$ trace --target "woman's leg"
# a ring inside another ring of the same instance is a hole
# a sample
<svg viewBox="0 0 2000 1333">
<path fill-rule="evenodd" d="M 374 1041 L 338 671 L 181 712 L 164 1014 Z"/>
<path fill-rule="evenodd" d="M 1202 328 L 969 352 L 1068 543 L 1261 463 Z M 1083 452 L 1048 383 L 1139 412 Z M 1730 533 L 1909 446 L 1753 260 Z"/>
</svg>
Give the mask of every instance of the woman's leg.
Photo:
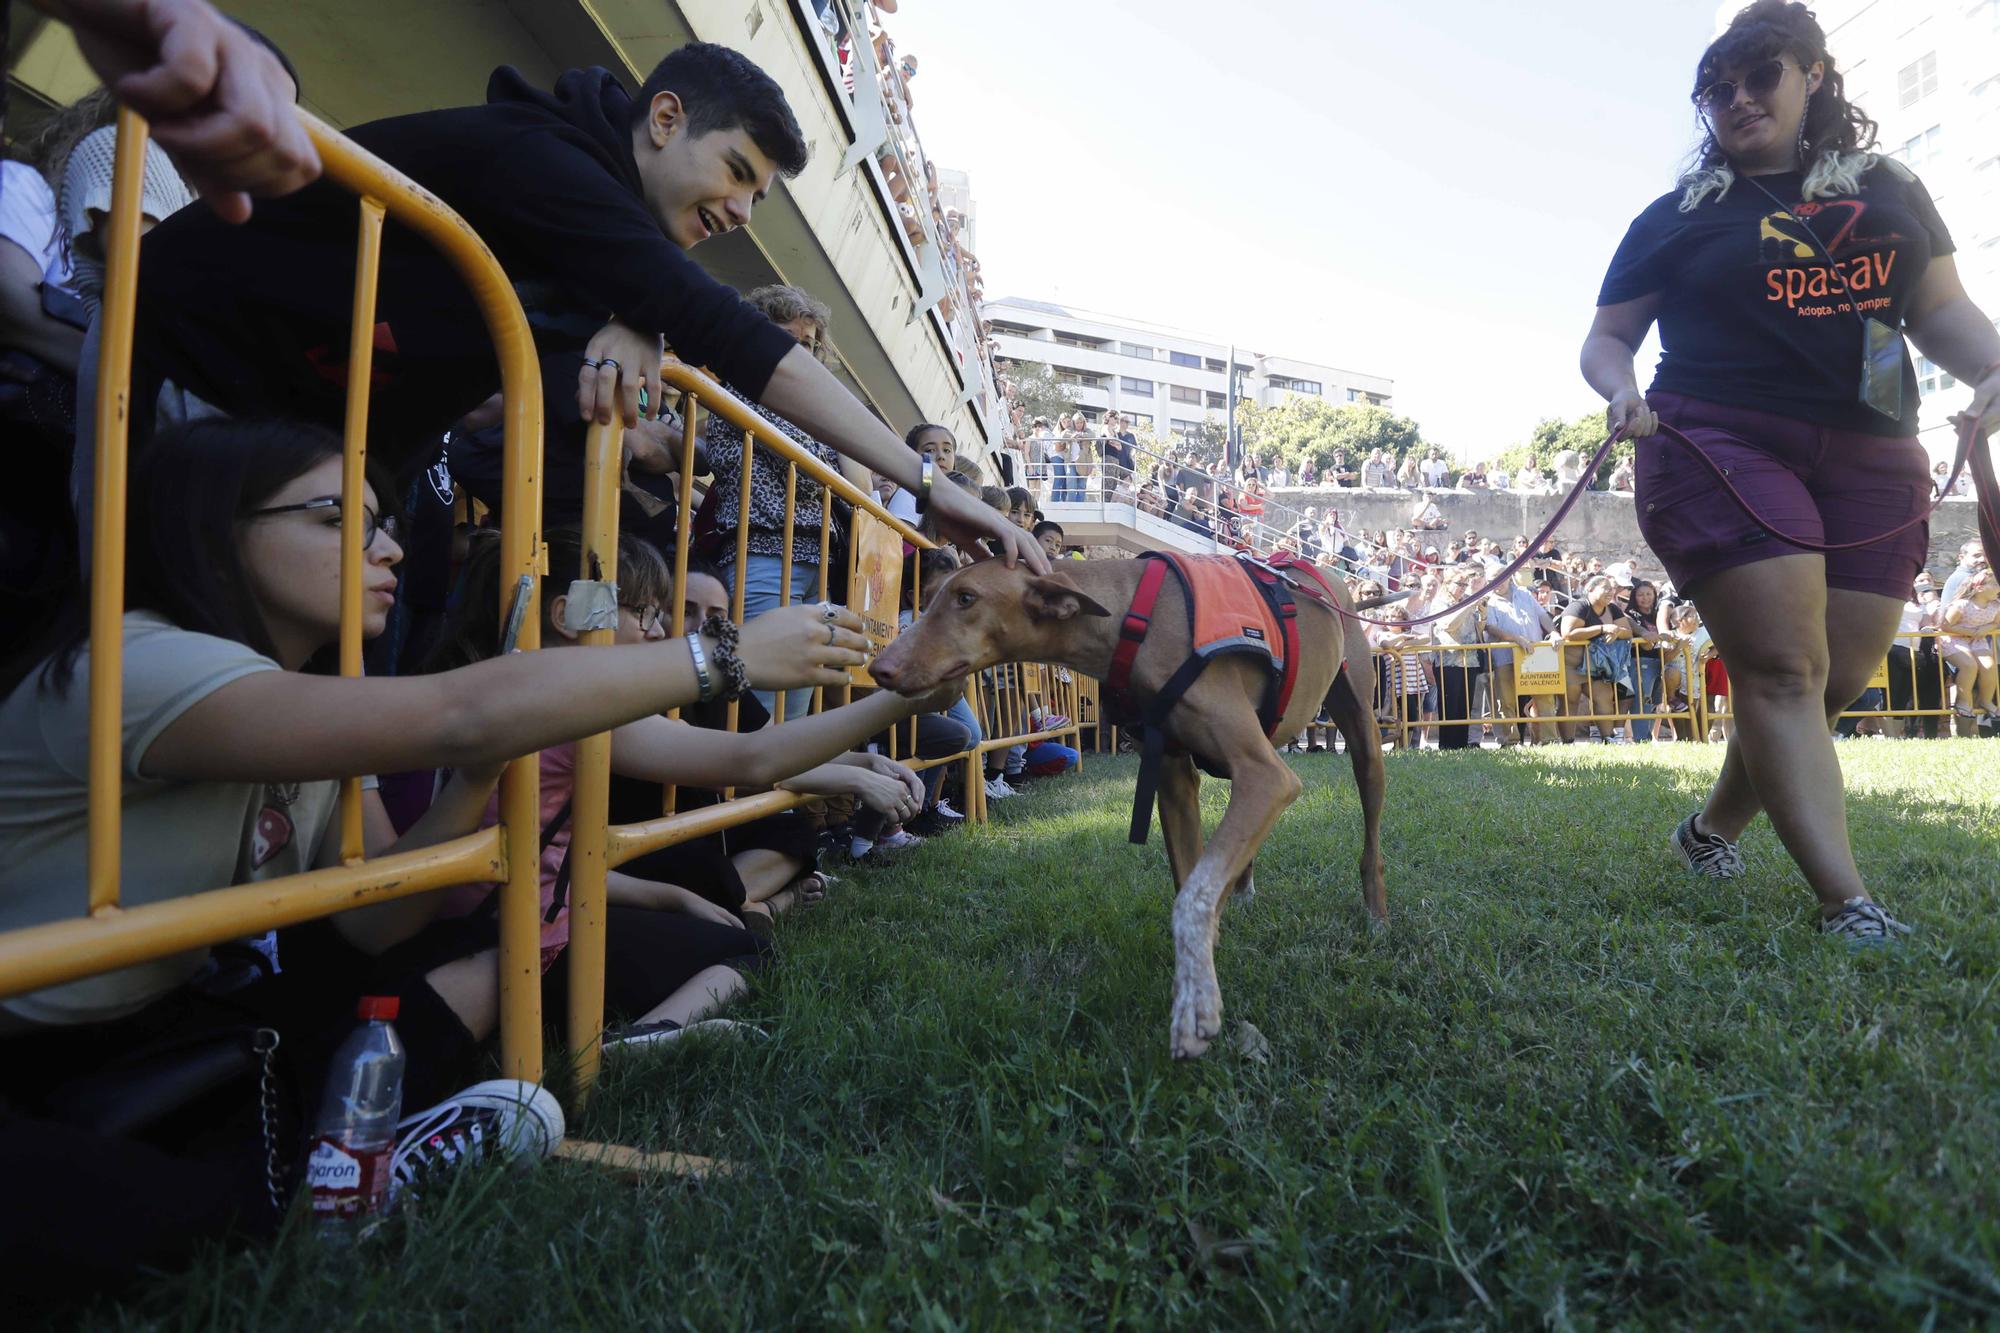
<svg viewBox="0 0 2000 1333">
<path fill-rule="evenodd" d="M 1947 669 L 1947 681 L 1950 686 L 1951 708 L 1954 715 L 1955 734 L 1963 736 L 1972 734 L 1974 689 L 1977 674 L 1977 665 L 1971 653 L 1960 643 L 1950 640 L 1941 640 L 1939 654 Z"/>
<path fill-rule="evenodd" d="M 683 1027 L 719 1012 L 747 989 L 747 981 L 742 973 L 727 965 L 715 965 L 703 969 L 642 1015 L 638 1021 L 642 1023 L 669 1021 Z"/>
<path fill-rule="evenodd" d="M 1902 609 L 1898 599 L 1824 586 L 1824 561 L 1816 554 L 1774 558 L 1716 572 L 1702 583 L 1694 598 L 1729 669 L 1735 724 L 1721 772 L 1700 815 L 1696 830 L 1735 841 L 1762 808 L 1828 915 L 1852 897 L 1867 897 L 1848 839 L 1842 781 L 1829 720 L 1860 692 L 1893 638 Z"/>
<path fill-rule="evenodd" d="M 1469 695 L 1471 676 L 1462 666 L 1441 663 L 1438 669 L 1441 711 L 1446 724 L 1439 726 L 1439 749 L 1466 749 L 1471 742 L 1469 726 L 1452 724 L 1470 720 L 1471 715 Z"/>
<path fill-rule="evenodd" d="M 1656 652 L 1651 654 L 1636 649 L 1639 688 L 1638 695 L 1631 705 L 1634 716 L 1629 725 L 1629 734 L 1634 742 L 1652 740 L 1654 726 L 1653 713 L 1660 701 L 1661 662 Z"/>
<path fill-rule="evenodd" d="M 1976 712 L 1991 712 L 1996 704 L 1996 685 L 2000 683 L 2000 677 L 1996 677 L 1996 659 L 1991 643 L 1987 641 L 1976 644 L 1971 656 L 1975 667 L 1975 679 L 1973 687 L 1973 707 Z"/>
</svg>

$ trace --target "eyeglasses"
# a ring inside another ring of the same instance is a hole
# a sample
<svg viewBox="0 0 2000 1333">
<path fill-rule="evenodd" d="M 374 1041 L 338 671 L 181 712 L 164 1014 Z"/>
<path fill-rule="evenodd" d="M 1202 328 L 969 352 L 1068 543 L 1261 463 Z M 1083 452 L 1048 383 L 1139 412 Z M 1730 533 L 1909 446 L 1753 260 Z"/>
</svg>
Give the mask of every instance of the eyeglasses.
<svg viewBox="0 0 2000 1333">
<path fill-rule="evenodd" d="M 620 604 L 620 608 L 633 614 L 638 623 L 642 633 L 652 633 L 655 629 L 663 630 L 666 625 L 665 613 L 657 606 L 640 606 L 628 604 Z"/>
<path fill-rule="evenodd" d="M 1740 80 L 1740 88 L 1754 98 L 1765 98 L 1780 85 L 1788 65 L 1781 59 L 1772 59 L 1757 66 L 1746 73 Z M 1696 107 L 1713 116 L 1726 112 L 1734 102 L 1739 88 L 1739 82 L 1732 80 L 1717 80 L 1698 90 L 1692 97 Z"/>
<path fill-rule="evenodd" d="M 301 503 L 253 510 L 245 517 L 250 519 L 296 512 L 332 512 L 334 520 L 329 526 L 340 528 L 344 502 L 340 497 L 324 496 Z M 362 550 L 371 549 L 378 533 L 384 533 L 394 542 L 398 537 L 399 525 L 395 515 L 379 516 L 372 507 L 362 506 Z"/>
</svg>

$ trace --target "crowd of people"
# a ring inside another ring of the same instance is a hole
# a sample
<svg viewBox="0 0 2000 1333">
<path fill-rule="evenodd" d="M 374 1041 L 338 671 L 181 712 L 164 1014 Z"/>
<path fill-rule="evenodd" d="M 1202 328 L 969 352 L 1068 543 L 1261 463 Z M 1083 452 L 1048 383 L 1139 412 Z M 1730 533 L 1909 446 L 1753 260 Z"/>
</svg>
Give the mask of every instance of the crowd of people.
<svg viewBox="0 0 2000 1333">
<path fill-rule="evenodd" d="M 1562 552 L 1551 539 L 1501 588 L 1458 615 L 1406 629 L 1370 627 L 1377 657 L 1377 707 L 1385 726 L 1404 744 L 1443 748 L 1549 742 L 1726 739 L 1730 733 L 1728 673 L 1691 599 L 1681 596 L 1642 543 L 1624 560 Z M 1307 463 L 1295 477 L 1282 463 L 1249 453 L 1232 469 L 1205 464 L 1189 446 L 1148 448 L 1115 410 L 1094 422 L 1081 412 L 1025 421 L 1030 501 L 1123 503 L 1236 551 L 1264 556 L 1280 552 L 1339 568 L 1357 599 L 1408 594 L 1380 619 L 1413 619 L 1456 604 L 1528 550 L 1530 536 L 1483 537 L 1473 528 L 1451 537 L 1440 490 L 1506 487 L 1508 478 L 1481 465 L 1455 478 L 1437 449 L 1409 456 L 1399 473 L 1377 449 L 1349 476 L 1341 459 L 1322 473 Z M 1917 716 L 1841 719 L 1836 736 L 1995 735 L 2000 719 L 1993 706 L 1993 578 L 1975 538 L 1942 581 L 1921 570 L 1913 581 L 1888 659 L 1886 684 L 1869 684 L 1844 711 Z M 1412 488 L 1418 497 L 1400 529 L 1351 528 L 1333 504 L 1292 509 L 1272 498 L 1274 489 L 1356 483 Z M 1538 641 L 1561 648 L 1566 672 L 1552 695 L 1517 695 L 1513 659 Z M 1565 452 L 1545 484 L 1567 488 L 1581 479 L 1586 459 Z M 1613 490 L 1632 488 L 1629 459 L 1609 478 Z M 1323 749 L 1319 726 L 1293 744 Z M 1440 644 L 1477 646 L 1475 654 L 1441 651 Z M 1696 716 L 1716 715 L 1699 736 Z"/>
<path fill-rule="evenodd" d="M 774 956 L 774 921 L 826 899 L 837 866 L 892 856 L 961 822 L 960 764 L 914 771 L 896 758 L 960 755 L 983 739 L 963 681 L 918 700 L 846 688 L 868 645 L 844 588 L 850 512 L 809 483 L 788 504 L 784 459 L 712 413 L 698 439 L 670 409 L 657 372 L 665 348 L 708 367 L 811 457 L 872 471 L 940 546 L 906 554 L 906 599 L 921 557 L 928 591 L 972 552 L 1044 568 L 1061 531 L 1038 532 L 1026 492 L 983 497 L 948 428 L 926 423 L 895 434 L 824 369 L 827 305 L 795 287 L 732 292 L 689 261 L 689 248 L 742 224 L 776 178 L 802 169 L 808 147 L 778 85 L 738 52 L 697 42 L 668 55 L 635 99 L 602 71 L 570 71 L 550 94 L 501 69 L 484 104 L 356 127 L 350 136 L 439 195 L 481 233 L 528 300 L 547 411 L 539 652 L 512 652 L 524 629 L 501 557 L 503 399 L 481 319 L 446 262 L 408 232 L 386 237 L 362 530 L 366 675 L 342 678 L 328 664 L 340 634 L 341 470 L 353 199 L 330 184 L 197 192 L 199 155 L 149 152 L 132 395 L 121 764 L 126 907 L 338 864 L 340 780 L 358 778 L 369 857 L 434 845 L 499 823 L 502 767 L 531 754 L 540 769 L 541 968 L 546 1012 L 567 1009 L 571 803 L 579 738 L 610 730 L 614 821 L 651 817 L 766 788 L 806 797 L 799 807 L 631 861 L 609 874 L 604 1051 L 622 1057 L 701 1033 L 744 1035 L 723 1013 Z M 16 1189 L 1 1248 L 10 1269 L 129 1271 L 224 1229 L 274 1227 L 301 1165 L 299 1117 L 362 996 L 395 997 L 408 1061 L 395 1190 L 463 1160 L 550 1150 L 553 1102 L 538 1087 L 474 1079 L 491 1060 L 499 1021 L 498 884 L 418 895 L 0 1000 L 0 1163 Z M 0 181 L 0 335 L 15 357 L 17 456 L 34 482 L 6 496 L 7 609 L 20 633 L 0 684 L 0 930 L 75 918 L 85 905 L 94 403 L 112 100 L 100 96 L 65 111 Z M 586 566 L 581 524 L 585 433 L 622 418 L 626 452 L 616 569 Z M 982 797 L 998 800 L 1076 765 L 1074 749 L 1041 741 L 993 749 Z M 116 1133 L 77 1108 L 153 1096 L 159 1070 L 222 1047 L 222 1075 L 125 1114 Z M 979 686 L 1030 732 L 1060 731 L 1069 720 L 1005 671 Z M 288 104 L 298 80 L 255 36 L 224 23 L 228 54 Z M 111 1228 L 77 1201 L 115 1190 L 156 1202 Z M 548 191 L 495 190 L 488 165 L 502 153 Z M 696 512 L 679 512 L 680 471 L 704 480 Z M 693 557 L 678 584 L 665 554 L 685 538 Z M 569 651 L 591 629 L 611 629 L 613 646 Z"/>
<path fill-rule="evenodd" d="M 783 460 L 712 414 L 698 441 L 671 411 L 657 371 L 666 350 L 710 369 L 807 454 L 870 472 L 889 512 L 920 522 L 938 548 L 906 551 L 904 625 L 962 562 L 995 557 L 1043 571 L 1078 554 L 1039 506 L 1101 494 L 1252 552 L 1287 549 L 1340 569 L 1358 600 L 1399 597 L 1383 617 L 1407 620 L 1460 602 L 1528 550 L 1528 537 L 1446 536 L 1443 457 L 1337 457 L 1306 484 L 1404 485 L 1422 493 L 1404 529 L 1350 532 L 1331 506 L 1279 521 L 1270 492 L 1295 478 L 1253 459 L 1224 476 L 1144 450 L 1118 417 L 1027 422 L 1031 477 L 990 476 L 936 423 L 891 429 L 826 370 L 827 304 L 792 286 L 738 293 L 709 278 L 687 251 L 746 222 L 774 181 L 805 168 L 808 144 L 778 84 L 737 51 L 695 42 L 665 57 L 633 98 L 604 70 L 566 72 L 550 91 L 502 68 L 483 103 L 357 126 L 350 137 L 439 196 L 485 238 L 528 305 L 546 403 L 540 652 L 516 652 L 523 619 L 502 614 L 500 378 L 477 309 L 446 262 L 399 228 L 385 235 L 362 529 L 367 674 L 338 676 L 342 471 L 353 213 L 285 111 L 300 89 L 283 57 L 197 0 L 157 0 L 144 27 L 91 31 L 93 5 L 68 4 L 114 93 L 156 117 L 133 357 L 127 513 L 92 512 L 110 98 L 70 107 L 0 180 L 0 307 L 20 484 L 5 497 L 6 612 L 20 631 L 0 682 L 0 930 L 73 918 L 87 901 L 88 563 L 95 523 L 123 521 L 127 558 L 120 772 L 128 908 L 337 864 L 339 784 L 358 778 L 369 855 L 428 847 L 498 824 L 501 768 L 531 755 L 540 773 L 540 959 L 545 1007 L 566 1008 L 572 797 L 579 739 L 610 731 L 614 820 L 629 821 L 762 788 L 805 796 L 805 806 L 629 862 L 610 875 L 605 1050 L 621 1058 L 702 1032 L 748 1038 L 723 1012 L 776 957 L 774 921 L 827 899 L 829 850 L 854 863 L 892 855 L 961 822 L 957 764 L 914 771 L 889 756 L 907 726 L 919 760 L 980 748 L 985 728 L 959 682 L 919 700 L 880 691 L 835 704 L 868 646 L 842 585 L 851 514 L 806 486 L 788 501 Z M 405 1193 L 452 1163 L 548 1149 L 550 1137 L 498 1131 L 492 1093 L 453 1094 L 489 1058 L 501 1011 L 496 884 L 420 894 L 0 1000 L 0 1167 L 13 1185 L 0 1262 L 45 1278 L 83 1266 L 125 1272 L 229 1227 L 274 1227 L 299 1164 L 297 1117 L 361 996 L 397 997 L 413 1107 L 393 1170 Z M 1545 543 L 1510 581 L 1429 626 L 1374 627 L 1381 715 L 1444 748 L 1546 741 L 1691 739 L 1689 699 L 1730 694 L 1729 671 L 1696 604 L 1627 562 L 1575 557 Z M 2000 586 L 1972 542 L 1946 577 L 1905 580 L 1901 640 L 1890 647 L 1889 702 L 1949 711 L 1961 735 L 2000 728 Z M 587 428 L 618 419 L 627 437 L 616 568 L 587 567 L 579 526 Z M 1075 767 L 1075 750 L 1045 739 L 992 750 L 980 782 L 989 800 Z M 1574 692 L 1518 708 L 1515 676 L 1544 644 L 1563 655 Z M 987 698 L 1010 690 L 1031 734 L 1071 723 L 1005 669 L 974 685 Z M 1652 410 L 1609 370 L 1615 426 L 1647 434 Z M 159 1073 L 219 1050 L 201 1076 L 161 1095 Z M 906 117 L 915 63 L 883 48 Z M 708 479 L 696 513 L 677 505 L 684 468 Z M 695 554 L 678 583 L 663 553 L 685 539 Z M 149 1200 L 107 1224 L 103 1197 Z M 519 1105 L 542 1107 L 545 1091 L 509 1084 Z M 218 116 L 257 130 L 218 136 Z M 570 650 L 599 629 L 612 646 Z"/>
</svg>

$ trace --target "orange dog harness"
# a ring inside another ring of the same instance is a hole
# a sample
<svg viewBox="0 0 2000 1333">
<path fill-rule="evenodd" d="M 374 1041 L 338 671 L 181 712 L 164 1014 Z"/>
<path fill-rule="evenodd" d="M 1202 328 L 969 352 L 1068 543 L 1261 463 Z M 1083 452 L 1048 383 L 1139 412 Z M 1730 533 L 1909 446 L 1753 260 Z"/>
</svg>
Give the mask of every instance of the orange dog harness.
<svg viewBox="0 0 2000 1333">
<path fill-rule="evenodd" d="M 1110 706 L 1125 717 L 1142 716 L 1145 736 L 1130 836 L 1134 843 L 1146 843 L 1166 741 L 1164 725 L 1170 712 L 1209 664 L 1222 655 L 1242 653 L 1259 656 L 1270 674 L 1258 712 L 1267 736 L 1273 736 L 1289 705 L 1298 667 L 1297 609 L 1289 575 L 1248 558 L 1221 555 L 1196 557 L 1164 552 L 1147 552 L 1141 557 L 1147 564 L 1123 622 L 1105 682 Z M 1162 587 L 1170 572 L 1182 588 L 1192 627 L 1190 654 L 1140 715 L 1129 694 L 1132 666 L 1147 635 Z"/>
</svg>

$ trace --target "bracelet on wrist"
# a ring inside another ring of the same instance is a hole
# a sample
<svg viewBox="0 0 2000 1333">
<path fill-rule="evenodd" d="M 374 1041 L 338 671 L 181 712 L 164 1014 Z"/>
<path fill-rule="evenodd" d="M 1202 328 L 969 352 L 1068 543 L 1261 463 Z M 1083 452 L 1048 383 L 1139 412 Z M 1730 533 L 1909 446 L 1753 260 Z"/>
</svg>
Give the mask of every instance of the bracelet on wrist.
<svg viewBox="0 0 2000 1333">
<path fill-rule="evenodd" d="M 926 513 L 931 502 L 933 485 L 935 474 L 935 461 L 930 455 L 924 455 L 921 460 L 919 485 L 915 495 L 915 508 L 919 514 Z"/>
<path fill-rule="evenodd" d="M 714 682 L 711 676 L 699 632 L 689 632 L 685 637 L 690 650 L 692 663 L 697 682 L 700 701 L 705 702 L 711 699 L 715 692 Z"/>
<path fill-rule="evenodd" d="M 717 696 L 724 700 L 734 700 L 749 690 L 750 685 L 747 670 L 737 654 L 739 630 L 736 625 L 719 614 L 708 617 L 700 631 L 715 640 L 715 669 L 721 681 Z"/>
</svg>

